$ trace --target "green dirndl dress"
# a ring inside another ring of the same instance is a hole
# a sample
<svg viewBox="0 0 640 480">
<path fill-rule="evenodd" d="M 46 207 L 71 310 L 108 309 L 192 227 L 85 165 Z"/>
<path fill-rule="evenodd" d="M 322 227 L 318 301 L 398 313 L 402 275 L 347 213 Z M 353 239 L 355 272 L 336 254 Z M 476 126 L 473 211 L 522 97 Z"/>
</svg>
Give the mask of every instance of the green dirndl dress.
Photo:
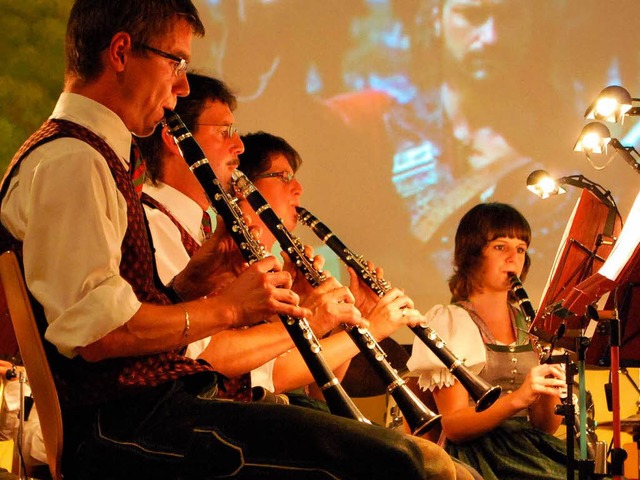
<svg viewBox="0 0 640 480">
<path fill-rule="evenodd" d="M 567 461 L 565 441 L 534 428 L 527 419 L 525 410 L 518 416 L 512 417 L 496 428 L 482 436 L 468 442 L 460 443 L 446 441 L 445 450 L 452 456 L 475 468 L 487 480 L 499 480 L 552 479 L 565 480 L 567 476 Z M 491 384 L 501 386 L 503 396 L 520 387 L 531 368 L 540 362 L 533 349 L 526 334 L 526 326 L 518 311 L 514 316 L 514 326 L 519 333 L 517 345 L 497 345 L 481 318 L 462 301 L 459 305 L 467 310 L 481 332 L 487 352 L 487 364 L 479 375 Z"/>
</svg>

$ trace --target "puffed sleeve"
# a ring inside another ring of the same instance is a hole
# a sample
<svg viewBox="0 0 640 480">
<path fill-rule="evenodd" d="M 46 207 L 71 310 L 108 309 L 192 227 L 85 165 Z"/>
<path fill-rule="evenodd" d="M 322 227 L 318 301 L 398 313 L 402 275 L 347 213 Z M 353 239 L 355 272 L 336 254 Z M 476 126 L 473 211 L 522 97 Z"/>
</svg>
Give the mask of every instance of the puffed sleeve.
<svg viewBox="0 0 640 480">
<path fill-rule="evenodd" d="M 469 315 L 463 308 L 453 305 L 436 305 L 426 313 L 424 325 L 429 326 L 445 343 L 444 348 L 448 349 L 470 369 L 473 373 L 478 374 L 483 368 L 486 362 L 486 351 L 479 330 Z M 418 384 L 422 390 L 428 389 L 432 391 L 436 388 L 452 386 L 455 380 L 454 376 L 444 364 L 440 361 L 426 344 L 416 337 L 413 344 L 412 353 L 407 365 L 412 375 L 419 377 Z"/>
</svg>

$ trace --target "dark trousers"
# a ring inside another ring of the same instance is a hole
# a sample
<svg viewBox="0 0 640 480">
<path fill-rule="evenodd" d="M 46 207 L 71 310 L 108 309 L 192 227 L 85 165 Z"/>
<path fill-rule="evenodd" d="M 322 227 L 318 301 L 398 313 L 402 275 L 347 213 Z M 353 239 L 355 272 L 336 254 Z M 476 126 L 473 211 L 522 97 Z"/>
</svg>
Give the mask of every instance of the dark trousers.
<svg viewBox="0 0 640 480">
<path fill-rule="evenodd" d="M 198 479 L 221 478 L 266 480 L 271 479 L 426 479 L 421 451 L 413 443 L 394 431 L 302 407 L 264 403 L 243 403 L 204 398 L 190 380 L 184 379 L 95 409 L 64 411 L 65 440 L 63 466 L 65 480 L 83 479 Z"/>
</svg>

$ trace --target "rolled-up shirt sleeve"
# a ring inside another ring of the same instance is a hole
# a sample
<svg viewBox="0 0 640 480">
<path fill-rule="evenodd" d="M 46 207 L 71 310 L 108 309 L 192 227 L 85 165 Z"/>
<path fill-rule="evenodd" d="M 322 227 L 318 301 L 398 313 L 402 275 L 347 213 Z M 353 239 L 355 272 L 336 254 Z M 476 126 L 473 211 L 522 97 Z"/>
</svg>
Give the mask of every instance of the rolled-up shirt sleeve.
<svg viewBox="0 0 640 480">
<path fill-rule="evenodd" d="M 72 138 L 63 138 L 52 141 L 37 149 L 24 160 L 17 175 L 13 178 L 3 204 L 2 221 L 12 234 L 23 241 L 25 280 L 30 291 L 43 307 L 48 324 L 45 336 L 64 356 L 73 357 L 75 348 L 91 344 L 127 322 L 141 306 L 131 286 L 120 275 L 121 245 L 127 226 L 126 203 L 119 191 L 104 158 L 88 144 Z"/>
<path fill-rule="evenodd" d="M 486 363 L 486 352 L 482 338 L 477 327 L 466 311 L 462 308 L 454 305 L 436 305 L 425 314 L 425 324 L 431 328 L 444 342 L 444 348 L 448 349 L 474 373 L 478 374 L 484 367 Z M 428 346 L 416 337 L 413 343 L 412 354 L 407 364 L 412 376 L 419 376 L 418 383 L 423 390 L 428 389 L 432 391 L 436 388 L 452 386 L 456 380 L 448 367 L 443 364 Z"/>
</svg>

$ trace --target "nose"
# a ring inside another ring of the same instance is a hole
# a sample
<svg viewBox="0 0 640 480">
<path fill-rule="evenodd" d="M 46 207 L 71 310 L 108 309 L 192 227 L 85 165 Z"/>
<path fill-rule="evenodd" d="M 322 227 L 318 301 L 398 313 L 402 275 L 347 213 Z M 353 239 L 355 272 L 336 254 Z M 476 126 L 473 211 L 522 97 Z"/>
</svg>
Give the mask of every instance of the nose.
<svg viewBox="0 0 640 480">
<path fill-rule="evenodd" d="M 302 185 L 295 176 L 290 183 L 291 183 L 291 190 L 294 195 L 301 196 L 303 193 L 303 189 Z"/>
<path fill-rule="evenodd" d="M 173 90 L 176 95 L 182 97 L 187 96 L 190 92 L 190 88 L 186 74 L 182 74 L 177 76 L 175 81 Z"/>
<path fill-rule="evenodd" d="M 235 132 L 231 139 L 232 143 L 232 153 L 235 155 L 239 155 L 243 153 L 245 149 L 244 145 L 239 133 Z"/>
<path fill-rule="evenodd" d="M 479 27 L 478 34 L 478 41 L 483 45 L 491 45 L 496 43 L 497 39 L 497 35 L 495 18 L 493 16 L 489 16 L 485 22 Z"/>
<path fill-rule="evenodd" d="M 515 262 L 517 258 L 517 249 L 515 248 L 509 248 L 507 251 L 507 255 L 506 257 L 507 261 L 511 262 Z"/>
</svg>

